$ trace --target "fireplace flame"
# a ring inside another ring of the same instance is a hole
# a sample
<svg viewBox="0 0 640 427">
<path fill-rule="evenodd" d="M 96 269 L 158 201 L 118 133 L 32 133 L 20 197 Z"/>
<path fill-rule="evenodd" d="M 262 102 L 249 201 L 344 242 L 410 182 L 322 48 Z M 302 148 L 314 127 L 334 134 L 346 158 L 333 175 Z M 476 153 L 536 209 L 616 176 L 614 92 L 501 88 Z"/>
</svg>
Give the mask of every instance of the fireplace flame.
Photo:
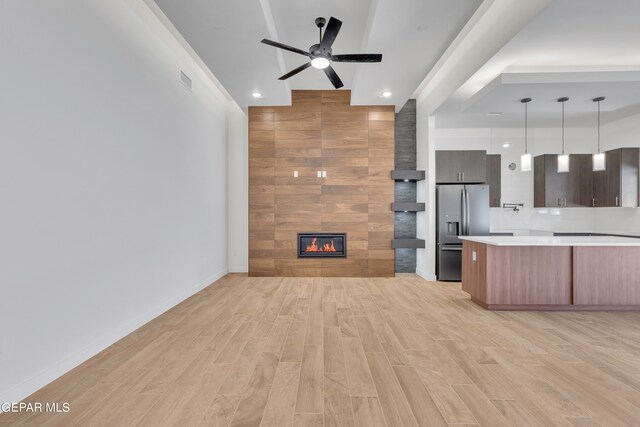
<svg viewBox="0 0 640 427">
<path fill-rule="evenodd" d="M 318 246 L 317 243 L 317 238 L 313 238 L 311 244 L 306 246 L 306 248 L 305 252 L 336 252 L 336 250 L 334 246 L 334 240 L 332 239 L 330 243 L 326 243 L 322 246 Z"/>
</svg>

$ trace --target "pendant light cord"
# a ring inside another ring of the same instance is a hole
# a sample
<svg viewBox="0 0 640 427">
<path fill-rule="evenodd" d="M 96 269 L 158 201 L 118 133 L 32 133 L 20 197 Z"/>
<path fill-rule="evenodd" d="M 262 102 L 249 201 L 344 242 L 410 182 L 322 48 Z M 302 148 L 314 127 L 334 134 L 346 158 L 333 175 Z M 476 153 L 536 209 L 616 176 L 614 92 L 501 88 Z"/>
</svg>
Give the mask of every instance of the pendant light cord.
<svg viewBox="0 0 640 427">
<path fill-rule="evenodd" d="M 598 120 L 597 133 L 597 150 L 599 154 L 601 152 L 600 145 L 600 119 L 600 101 L 597 101 L 597 112 L 598 112 L 597 116 Z"/>
<path fill-rule="evenodd" d="M 562 103 L 562 153 L 564 156 L 565 152 L 565 106 L 563 101 Z"/>
<path fill-rule="evenodd" d="M 525 154 L 528 154 L 528 102 L 525 102 L 525 139 Z"/>
</svg>

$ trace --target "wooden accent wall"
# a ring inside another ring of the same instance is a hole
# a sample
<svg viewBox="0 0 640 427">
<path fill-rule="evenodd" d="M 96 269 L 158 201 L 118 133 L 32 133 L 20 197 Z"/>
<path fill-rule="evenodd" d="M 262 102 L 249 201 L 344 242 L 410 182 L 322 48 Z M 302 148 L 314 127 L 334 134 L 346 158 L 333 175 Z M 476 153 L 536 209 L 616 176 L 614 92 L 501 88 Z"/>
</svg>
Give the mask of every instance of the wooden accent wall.
<svg viewBox="0 0 640 427">
<path fill-rule="evenodd" d="M 259 276 L 388 277 L 394 275 L 394 252 L 391 247 L 394 231 L 394 215 L 390 207 L 394 197 L 394 183 L 390 176 L 394 166 L 394 106 L 350 106 L 350 91 L 292 91 L 292 107 L 249 107 L 249 276 Z M 347 259 L 297 258 L 297 232 L 347 232 Z M 319 170 L 327 171 L 327 178 L 316 178 Z M 298 179 L 293 176 L 295 169 L 299 174 Z"/>
</svg>

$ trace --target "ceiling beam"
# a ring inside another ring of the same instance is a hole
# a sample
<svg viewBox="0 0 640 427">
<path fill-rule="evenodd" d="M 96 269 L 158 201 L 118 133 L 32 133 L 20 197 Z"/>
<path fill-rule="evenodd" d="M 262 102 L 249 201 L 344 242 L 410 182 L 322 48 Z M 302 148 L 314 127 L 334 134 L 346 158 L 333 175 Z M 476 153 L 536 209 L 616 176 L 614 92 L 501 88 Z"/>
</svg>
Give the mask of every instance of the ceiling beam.
<svg viewBox="0 0 640 427">
<path fill-rule="evenodd" d="M 269 0 L 260 0 L 260 4 L 269 33 L 270 37 L 273 41 L 279 41 L 276 25 Z M 282 76 L 287 73 L 286 65 L 285 63 L 283 54 L 281 49 L 274 49 L 276 54 L 281 73 Z M 284 80 L 285 87 L 288 94 L 291 95 L 291 86 L 289 80 Z"/>
<path fill-rule="evenodd" d="M 478 9 L 460 33 L 448 48 L 415 92 L 414 96 L 424 112 L 431 114 L 471 77 L 509 41 L 540 13 L 552 0 L 484 0 Z M 499 70 L 496 76 L 503 71 Z"/>
</svg>

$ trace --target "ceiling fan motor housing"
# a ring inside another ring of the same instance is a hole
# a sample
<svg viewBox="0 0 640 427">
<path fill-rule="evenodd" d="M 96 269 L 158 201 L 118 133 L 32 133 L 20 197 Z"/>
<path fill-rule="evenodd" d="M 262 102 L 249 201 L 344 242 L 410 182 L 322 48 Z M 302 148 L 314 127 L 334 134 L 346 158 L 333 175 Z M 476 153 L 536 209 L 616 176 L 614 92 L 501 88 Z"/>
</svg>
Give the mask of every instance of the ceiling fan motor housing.
<svg viewBox="0 0 640 427">
<path fill-rule="evenodd" d="M 310 53 L 312 57 L 316 57 L 320 56 L 325 57 L 328 59 L 330 58 L 332 53 L 332 49 L 329 47 L 323 47 L 319 44 L 313 44 L 309 49 L 309 53 Z"/>
</svg>

